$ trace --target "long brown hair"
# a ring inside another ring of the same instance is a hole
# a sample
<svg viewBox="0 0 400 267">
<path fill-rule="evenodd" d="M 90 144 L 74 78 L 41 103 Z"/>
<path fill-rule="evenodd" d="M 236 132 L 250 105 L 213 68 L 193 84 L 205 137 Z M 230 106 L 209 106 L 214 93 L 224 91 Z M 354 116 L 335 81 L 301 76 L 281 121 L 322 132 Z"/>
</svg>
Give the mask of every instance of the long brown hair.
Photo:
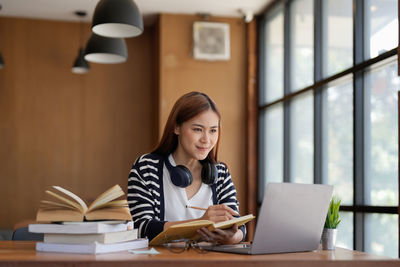
<svg viewBox="0 0 400 267">
<path fill-rule="evenodd" d="M 176 127 L 189 120 L 199 114 L 210 109 L 216 113 L 221 121 L 221 115 L 217 108 L 215 103 L 205 94 L 200 92 L 191 92 L 184 95 L 177 100 L 172 109 L 167 120 L 162 137 L 159 143 L 153 151 L 153 153 L 164 155 L 168 155 L 173 152 L 177 148 L 178 144 L 178 137 L 174 131 Z M 215 163 L 217 160 L 217 154 L 220 137 L 220 122 L 218 125 L 218 139 L 216 144 L 212 150 L 209 153 L 207 157 L 210 160 Z"/>
</svg>

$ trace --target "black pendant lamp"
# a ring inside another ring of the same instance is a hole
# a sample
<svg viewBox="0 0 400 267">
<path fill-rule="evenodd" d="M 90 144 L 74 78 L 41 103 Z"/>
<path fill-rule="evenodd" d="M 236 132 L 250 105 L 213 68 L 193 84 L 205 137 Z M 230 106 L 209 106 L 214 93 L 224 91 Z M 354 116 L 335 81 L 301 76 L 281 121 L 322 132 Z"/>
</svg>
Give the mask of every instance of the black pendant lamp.
<svg viewBox="0 0 400 267">
<path fill-rule="evenodd" d="M 87 43 L 85 53 L 85 59 L 90 62 L 108 64 L 122 63 L 127 60 L 128 54 L 126 44 L 124 39 L 120 38 L 112 38 L 100 36 L 92 33 Z"/>
<path fill-rule="evenodd" d="M 83 74 L 87 73 L 90 69 L 90 67 L 87 61 L 85 60 L 84 55 L 84 48 L 80 47 L 77 58 L 75 60 L 72 68 L 71 71 L 76 74 Z M 80 25 L 80 43 L 82 46 L 83 40 L 83 23 L 81 20 Z M 86 12 L 82 11 L 76 11 L 75 13 L 78 17 L 82 18 L 86 16 Z"/>
<path fill-rule="evenodd" d="M 133 0 L 100 0 L 95 9 L 92 21 L 92 31 L 97 34 L 105 37 L 122 38 L 134 37 L 140 35 L 143 31 L 143 20 L 139 10 Z"/>
<path fill-rule="evenodd" d="M 1 70 L 4 66 L 4 61 L 2 56 L 0 52 L 0 68 Z"/>
<path fill-rule="evenodd" d="M 85 59 L 84 56 L 84 52 L 83 48 L 80 48 L 76 59 L 72 68 L 72 72 L 76 74 L 82 74 L 87 73 L 90 69 L 90 67 L 88 63 Z"/>
</svg>

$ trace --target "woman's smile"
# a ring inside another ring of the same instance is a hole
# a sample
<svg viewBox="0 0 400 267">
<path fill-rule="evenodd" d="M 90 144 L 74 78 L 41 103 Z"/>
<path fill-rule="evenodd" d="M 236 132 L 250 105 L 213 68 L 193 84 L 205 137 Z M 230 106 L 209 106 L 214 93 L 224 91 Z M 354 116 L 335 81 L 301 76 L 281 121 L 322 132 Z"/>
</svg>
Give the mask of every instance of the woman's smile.
<svg viewBox="0 0 400 267">
<path fill-rule="evenodd" d="M 209 147 L 201 147 L 197 146 L 197 150 L 198 149 L 202 151 L 208 151 L 209 149 Z"/>
</svg>

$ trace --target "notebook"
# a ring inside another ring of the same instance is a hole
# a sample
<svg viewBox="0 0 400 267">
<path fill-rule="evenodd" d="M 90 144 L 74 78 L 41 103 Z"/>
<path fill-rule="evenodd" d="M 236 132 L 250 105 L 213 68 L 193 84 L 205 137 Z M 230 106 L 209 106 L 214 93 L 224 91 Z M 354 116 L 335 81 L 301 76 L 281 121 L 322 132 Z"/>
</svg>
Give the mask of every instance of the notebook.
<svg viewBox="0 0 400 267">
<path fill-rule="evenodd" d="M 214 251 L 245 254 L 264 254 L 294 252 L 311 251 L 317 249 L 320 241 L 326 216 L 333 191 L 333 186 L 317 184 L 272 183 L 268 183 L 266 188 L 256 227 L 254 240 L 251 245 L 243 244 L 229 245 L 203 246 L 204 249 Z"/>
</svg>

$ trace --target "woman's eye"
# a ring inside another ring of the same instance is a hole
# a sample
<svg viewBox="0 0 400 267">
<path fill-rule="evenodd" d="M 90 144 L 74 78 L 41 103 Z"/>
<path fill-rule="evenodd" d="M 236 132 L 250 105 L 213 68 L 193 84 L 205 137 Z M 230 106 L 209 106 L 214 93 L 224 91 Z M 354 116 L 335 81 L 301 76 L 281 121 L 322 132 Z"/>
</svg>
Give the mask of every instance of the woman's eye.
<svg viewBox="0 0 400 267">
<path fill-rule="evenodd" d="M 201 128 L 195 128 L 192 130 L 199 132 L 203 131 L 202 130 Z"/>
<path fill-rule="evenodd" d="M 216 133 L 217 131 L 217 129 L 211 129 L 211 133 Z"/>
</svg>

